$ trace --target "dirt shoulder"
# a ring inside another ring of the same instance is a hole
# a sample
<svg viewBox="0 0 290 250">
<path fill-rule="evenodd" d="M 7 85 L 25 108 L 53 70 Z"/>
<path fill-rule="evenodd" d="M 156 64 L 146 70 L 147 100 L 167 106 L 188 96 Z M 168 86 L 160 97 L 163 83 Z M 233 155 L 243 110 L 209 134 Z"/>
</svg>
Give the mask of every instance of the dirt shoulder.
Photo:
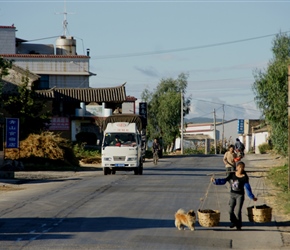
<svg viewBox="0 0 290 250">
<path fill-rule="evenodd" d="M 282 166 L 288 163 L 286 158 L 273 154 L 266 154 L 256 155 L 247 155 L 245 158 L 247 165 L 246 167 L 249 172 L 249 176 L 260 176 L 264 177 L 263 180 L 263 187 L 259 187 L 266 190 L 266 193 L 259 189 L 259 193 L 263 196 L 261 197 L 266 200 L 273 209 L 273 211 L 277 216 L 283 214 L 283 213 L 280 206 L 277 202 L 277 193 L 279 192 L 278 188 L 272 185 L 270 181 L 267 177 L 267 173 L 271 168 L 276 167 Z M 290 219 L 290 215 L 285 214 L 282 216 Z"/>
<path fill-rule="evenodd" d="M 281 202 L 278 198 L 278 193 L 280 192 L 277 187 L 273 186 L 267 178 L 267 173 L 271 168 L 281 166 L 288 164 L 288 159 L 282 157 L 274 154 L 270 154 L 252 155 L 246 155 L 245 160 L 247 166 L 247 170 L 254 171 L 249 173 L 249 176 L 263 176 L 263 185 L 262 189 L 267 191 L 265 192 L 260 190 L 259 192 L 261 193 L 260 198 L 265 201 L 266 204 L 272 208 L 272 218 L 276 223 L 278 228 L 281 233 L 282 238 L 283 242 L 283 248 L 289 248 L 290 244 L 290 214 L 288 214 L 283 210 Z"/>
</svg>

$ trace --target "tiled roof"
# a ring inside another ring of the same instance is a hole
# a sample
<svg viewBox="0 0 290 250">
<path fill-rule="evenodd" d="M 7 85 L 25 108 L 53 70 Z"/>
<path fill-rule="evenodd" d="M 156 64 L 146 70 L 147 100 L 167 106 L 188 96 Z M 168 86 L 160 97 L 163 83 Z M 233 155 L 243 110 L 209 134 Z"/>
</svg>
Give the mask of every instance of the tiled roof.
<svg viewBox="0 0 290 250">
<path fill-rule="evenodd" d="M 89 58 L 89 56 L 81 55 L 61 55 L 43 54 L 0 54 L 0 57 L 7 58 L 14 58 L 18 57 L 25 58 Z"/>
<path fill-rule="evenodd" d="M 10 28 L 15 29 L 16 27 L 14 25 L 10 26 L 1 26 L 0 24 L 0 28 L 3 28 L 1 29 L 6 28 Z"/>
<path fill-rule="evenodd" d="M 116 87 L 106 88 L 54 88 L 47 90 L 38 90 L 37 93 L 41 96 L 47 98 L 51 98 L 59 101 L 61 100 L 65 102 L 72 102 L 76 101 L 89 103 L 90 102 L 98 102 L 96 103 L 105 102 L 122 102 L 126 101 L 126 97 L 125 84 Z"/>
<path fill-rule="evenodd" d="M 14 64 L 12 64 L 12 68 L 11 69 L 17 72 L 18 72 L 24 76 L 28 76 L 32 78 L 34 81 L 40 78 L 40 76 L 28 70 L 23 69 L 23 68 L 18 66 Z M 9 69 L 9 74 L 11 74 L 10 70 Z"/>
<path fill-rule="evenodd" d="M 132 96 L 127 96 L 126 99 L 127 102 L 134 102 L 138 99 L 136 97 Z"/>
<path fill-rule="evenodd" d="M 40 78 L 39 76 L 29 71 L 25 70 L 24 69 L 13 64 L 11 69 L 9 69 L 9 74 L 5 76 L 2 77 L 3 82 L 4 82 L 2 91 L 4 95 L 8 95 L 18 93 L 17 88 L 18 90 L 19 84 L 19 83 L 23 83 L 22 80 L 23 76 L 28 77 L 28 88 L 31 88 L 32 83 Z"/>
</svg>

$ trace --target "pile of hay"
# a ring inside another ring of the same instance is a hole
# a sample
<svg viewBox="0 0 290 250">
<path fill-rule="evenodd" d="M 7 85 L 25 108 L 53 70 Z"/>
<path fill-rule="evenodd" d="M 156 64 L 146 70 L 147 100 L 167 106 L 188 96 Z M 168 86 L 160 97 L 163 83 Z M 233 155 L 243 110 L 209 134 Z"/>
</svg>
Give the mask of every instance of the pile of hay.
<svg viewBox="0 0 290 250">
<path fill-rule="evenodd" d="M 79 162 L 74 154 L 71 143 L 67 140 L 63 138 L 59 135 L 52 132 L 44 132 L 40 134 L 32 134 L 24 140 L 20 142 L 20 150 L 16 149 L 5 149 L 5 159 L 18 160 L 31 163 L 40 164 L 50 164 L 50 163 L 59 165 L 71 165 L 78 166 Z"/>
</svg>

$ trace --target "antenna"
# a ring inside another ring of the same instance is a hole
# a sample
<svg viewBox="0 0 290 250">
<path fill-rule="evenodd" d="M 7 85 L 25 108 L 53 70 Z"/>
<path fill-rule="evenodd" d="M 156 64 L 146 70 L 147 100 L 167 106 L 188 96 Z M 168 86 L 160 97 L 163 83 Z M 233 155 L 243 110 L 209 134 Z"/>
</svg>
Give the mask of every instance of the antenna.
<svg viewBox="0 0 290 250">
<path fill-rule="evenodd" d="M 55 14 L 62 14 L 64 15 L 63 26 L 63 36 L 66 37 L 67 33 L 67 24 L 68 26 L 67 18 L 67 14 L 75 14 L 73 13 L 68 13 L 66 10 L 66 0 L 64 0 L 64 12 L 58 13 Z"/>
</svg>

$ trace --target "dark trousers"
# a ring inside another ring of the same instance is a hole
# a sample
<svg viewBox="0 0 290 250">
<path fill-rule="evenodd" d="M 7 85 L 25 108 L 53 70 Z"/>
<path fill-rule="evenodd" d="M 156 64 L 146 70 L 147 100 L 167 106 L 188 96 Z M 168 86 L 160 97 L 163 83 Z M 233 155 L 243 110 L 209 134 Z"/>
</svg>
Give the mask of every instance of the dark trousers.
<svg viewBox="0 0 290 250">
<path fill-rule="evenodd" d="M 230 197 L 229 204 L 230 208 L 229 209 L 230 221 L 234 224 L 235 224 L 237 228 L 241 228 L 242 226 L 242 209 L 245 197 L 244 196 L 244 195 L 232 193 L 230 193 Z"/>
</svg>

